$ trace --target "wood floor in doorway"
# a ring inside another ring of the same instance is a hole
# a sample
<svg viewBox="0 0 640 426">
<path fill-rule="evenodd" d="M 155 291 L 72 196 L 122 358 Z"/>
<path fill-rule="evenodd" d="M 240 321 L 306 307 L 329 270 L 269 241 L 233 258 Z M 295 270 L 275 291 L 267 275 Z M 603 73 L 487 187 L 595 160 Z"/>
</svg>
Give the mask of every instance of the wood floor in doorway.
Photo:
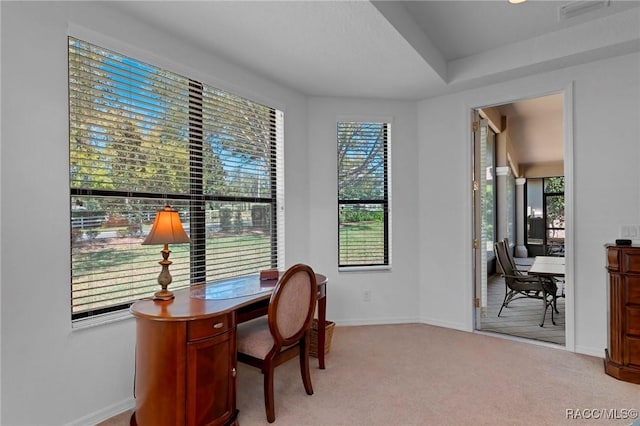
<svg viewBox="0 0 640 426">
<path fill-rule="evenodd" d="M 508 307 L 503 309 L 500 318 L 498 314 L 505 294 L 505 286 L 503 278 L 499 275 L 494 275 L 487 280 L 488 294 L 486 315 L 480 319 L 479 330 L 504 334 L 561 345 L 565 346 L 565 298 L 558 298 L 558 306 L 559 314 L 554 314 L 556 324 L 552 325 L 550 308 L 547 312 L 543 328 L 539 326 L 542 314 L 542 300 L 524 298 L 515 300 L 509 303 Z"/>
</svg>

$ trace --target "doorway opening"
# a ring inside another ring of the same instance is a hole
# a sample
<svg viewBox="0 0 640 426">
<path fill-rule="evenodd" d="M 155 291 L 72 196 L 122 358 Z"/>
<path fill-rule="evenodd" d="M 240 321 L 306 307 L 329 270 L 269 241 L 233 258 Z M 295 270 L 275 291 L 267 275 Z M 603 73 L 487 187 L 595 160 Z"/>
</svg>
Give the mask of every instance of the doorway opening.
<svg viewBox="0 0 640 426">
<path fill-rule="evenodd" d="M 566 346 L 566 288 L 564 272 L 553 275 L 537 275 L 537 265 L 532 272 L 527 272 L 535 262 L 554 257 L 553 263 L 563 263 L 566 255 L 565 235 L 567 224 L 565 216 L 565 184 L 567 177 L 565 167 L 565 116 L 564 93 L 559 93 L 503 104 L 476 108 L 472 110 L 473 134 L 473 172 L 475 315 L 475 330 L 495 333 Z M 510 297 L 516 294 L 505 279 L 505 272 L 496 260 L 495 243 L 503 241 L 516 270 L 513 274 L 520 274 L 553 284 L 558 291 L 555 295 L 540 293 L 535 297 Z M 548 307 L 543 296 L 555 302 Z"/>
</svg>

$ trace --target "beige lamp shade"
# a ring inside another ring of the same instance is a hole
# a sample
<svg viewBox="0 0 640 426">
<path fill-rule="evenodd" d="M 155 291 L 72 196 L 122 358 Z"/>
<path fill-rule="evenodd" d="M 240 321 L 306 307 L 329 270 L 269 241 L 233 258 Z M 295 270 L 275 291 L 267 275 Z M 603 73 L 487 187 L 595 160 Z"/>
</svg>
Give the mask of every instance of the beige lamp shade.
<svg viewBox="0 0 640 426">
<path fill-rule="evenodd" d="M 150 232 L 142 243 L 144 245 L 164 245 L 162 252 L 163 260 L 158 263 L 163 267 L 158 278 L 158 283 L 161 287 L 161 291 L 154 293 L 154 300 L 167 301 L 174 298 L 173 293 L 167 289 L 168 285 L 172 282 L 172 278 L 168 268 L 173 263 L 168 260 L 170 253 L 168 244 L 185 243 L 189 243 L 190 239 L 183 229 L 181 221 L 178 212 L 172 209 L 168 204 L 164 209 L 157 212 L 154 223 Z"/>
<path fill-rule="evenodd" d="M 183 228 L 178 212 L 172 209 L 168 205 L 164 207 L 164 209 L 157 212 L 154 223 L 150 232 L 142 243 L 144 245 L 189 243 L 190 239 Z"/>
</svg>

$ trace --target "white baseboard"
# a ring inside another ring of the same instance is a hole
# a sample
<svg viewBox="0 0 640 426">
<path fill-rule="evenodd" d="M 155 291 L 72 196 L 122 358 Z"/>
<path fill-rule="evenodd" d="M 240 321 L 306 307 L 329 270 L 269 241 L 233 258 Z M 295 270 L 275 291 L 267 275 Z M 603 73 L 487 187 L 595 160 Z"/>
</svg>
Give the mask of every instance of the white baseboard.
<svg viewBox="0 0 640 426">
<path fill-rule="evenodd" d="M 586 346 L 582 346 L 576 345 L 575 350 L 576 353 L 582 354 L 604 359 L 605 353 L 604 348 L 597 348 Z"/>
<path fill-rule="evenodd" d="M 66 425 L 68 426 L 79 426 L 94 425 L 99 423 L 135 407 L 135 399 L 131 397 L 117 403 L 113 404 L 98 411 L 89 414 Z"/>
<path fill-rule="evenodd" d="M 332 319 L 337 325 L 348 326 L 373 325 L 403 324 L 416 323 L 422 322 L 418 318 L 414 317 L 402 317 L 398 318 L 386 318 L 364 319 L 350 319 L 342 320 L 338 319 L 334 320 Z"/>
<path fill-rule="evenodd" d="M 461 331 L 469 331 L 464 324 L 447 322 L 421 317 L 392 317 L 394 318 L 356 319 L 331 319 L 338 325 L 349 326 L 372 325 L 406 324 L 417 323 L 453 329 Z"/>
<path fill-rule="evenodd" d="M 421 323 L 434 326 L 453 329 L 461 331 L 469 332 L 469 330 L 464 323 L 460 323 L 448 322 L 434 319 L 426 317 L 422 317 L 419 321 Z"/>
</svg>

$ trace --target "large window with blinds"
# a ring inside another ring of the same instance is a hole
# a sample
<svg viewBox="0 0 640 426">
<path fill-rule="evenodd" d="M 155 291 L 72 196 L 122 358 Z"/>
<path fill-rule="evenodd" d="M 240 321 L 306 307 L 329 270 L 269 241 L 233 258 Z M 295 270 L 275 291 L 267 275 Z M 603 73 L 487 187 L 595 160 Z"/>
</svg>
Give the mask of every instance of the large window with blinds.
<svg viewBox="0 0 640 426">
<path fill-rule="evenodd" d="M 338 177 L 339 267 L 386 266 L 390 265 L 389 233 L 389 174 L 388 149 L 391 124 L 383 122 L 339 122 L 337 126 L 338 158 Z"/>
<path fill-rule="evenodd" d="M 75 38 L 69 38 L 69 84 L 71 279 L 72 320 L 78 320 L 128 308 L 134 300 L 150 296 L 159 289 L 157 282 L 161 246 L 141 245 L 153 222 L 156 212 L 168 204 L 178 211 L 192 243 L 171 246 L 172 290 L 219 279 L 255 273 L 264 268 L 278 267 L 282 259 L 283 225 L 282 154 L 283 112 Z"/>
</svg>

